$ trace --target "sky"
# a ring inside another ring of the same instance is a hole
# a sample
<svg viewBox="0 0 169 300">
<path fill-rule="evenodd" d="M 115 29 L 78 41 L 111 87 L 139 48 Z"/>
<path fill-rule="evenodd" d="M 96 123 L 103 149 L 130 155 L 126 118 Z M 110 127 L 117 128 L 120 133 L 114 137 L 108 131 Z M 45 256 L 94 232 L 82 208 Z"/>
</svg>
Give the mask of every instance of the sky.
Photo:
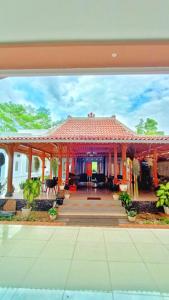
<svg viewBox="0 0 169 300">
<path fill-rule="evenodd" d="M 163 130 L 167 134 L 169 134 L 168 117 L 169 119 L 169 75 L 157 74 L 159 75 L 107 75 L 73 76 L 30 77 L 15 77 L 5 78 L 0 80 L 0 102 L 13 101 L 11 102 L 27 105 L 31 105 L 37 108 L 43 106 L 50 109 L 53 121 L 64 119 L 69 115 L 74 116 L 80 116 L 85 117 L 89 112 L 93 112 L 97 116 L 104 116 L 106 117 L 114 115 L 122 122 L 132 129 L 139 123 L 139 119 L 153 118 L 157 120 L 159 125 L 159 130 Z"/>
</svg>

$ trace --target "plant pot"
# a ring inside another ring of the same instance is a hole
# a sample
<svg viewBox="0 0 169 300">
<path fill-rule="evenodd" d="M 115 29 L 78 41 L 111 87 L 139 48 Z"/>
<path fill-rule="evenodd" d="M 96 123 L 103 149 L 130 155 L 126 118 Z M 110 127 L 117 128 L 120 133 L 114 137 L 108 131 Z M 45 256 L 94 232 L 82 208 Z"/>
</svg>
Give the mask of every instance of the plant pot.
<svg viewBox="0 0 169 300">
<path fill-rule="evenodd" d="M 70 196 L 70 194 L 65 194 L 65 200 L 69 200 Z"/>
<path fill-rule="evenodd" d="M 63 191 L 64 189 L 64 185 L 60 185 L 59 188 L 60 191 Z"/>
<path fill-rule="evenodd" d="M 65 199 L 61 198 L 56 198 L 56 203 L 59 205 L 63 205 L 63 200 Z"/>
<path fill-rule="evenodd" d="M 24 207 L 20 210 L 22 211 L 22 215 L 24 218 L 28 218 L 31 212 L 31 209 L 33 208 L 24 208 Z"/>
<path fill-rule="evenodd" d="M 165 206 L 164 205 L 164 210 L 165 214 L 168 214 L 169 216 L 169 207 Z"/>
<path fill-rule="evenodd" d="M 119 185 L 120 191 L 125 192 L 127 192 L 128 185 L 126 184 L 121 184 Z"/>
<path fill-rule="evenodd" d="M 131 222 L 135 222 L 136 218 L 136 216 L 133 217 L 129 216 L 128 215 L 128 220 Z"/>
<path fill-rule="evenodd" d="M 114 195 L 113 193 L 113 200 L 117 201 L 118 199 L 119 201 L 119 195 L 115 193 Z"/>
<path fill-rule="evenodd" d="M 49 215 L 50 219 L 50 220 L 54 221 L 56 219 L 56 215 Z"/>
</svg>

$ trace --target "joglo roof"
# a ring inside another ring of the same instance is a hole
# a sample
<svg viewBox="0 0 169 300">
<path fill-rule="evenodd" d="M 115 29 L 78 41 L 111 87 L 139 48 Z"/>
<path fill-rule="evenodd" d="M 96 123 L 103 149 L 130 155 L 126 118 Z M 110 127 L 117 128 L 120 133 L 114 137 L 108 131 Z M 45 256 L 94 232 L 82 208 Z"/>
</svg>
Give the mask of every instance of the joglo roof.
<svg viewBox="0 0 169 300">
<path fill-rule="evenodd" d="M 3 142 L 15 141 L 16 142 L 22 141 L 39 142 L 51 141 L 60 142 L 126 142 L 132 142 L 147 143 L 145 142 L 165 143 L 169 144 L 169 136 L 151 136 L 139 135 L 134 132 L 119 121 L 115 116 L 109 117 L 95 117 L 94 113 L 89 113 L 88 117 L 80 118 L 68 117 L 67 120 L 58 127 L 40 136 L 31 136 L 25 135 L 25 137 L 21 136 L 6 136 L 0 137 L 0 141 Z"/>
</svg>

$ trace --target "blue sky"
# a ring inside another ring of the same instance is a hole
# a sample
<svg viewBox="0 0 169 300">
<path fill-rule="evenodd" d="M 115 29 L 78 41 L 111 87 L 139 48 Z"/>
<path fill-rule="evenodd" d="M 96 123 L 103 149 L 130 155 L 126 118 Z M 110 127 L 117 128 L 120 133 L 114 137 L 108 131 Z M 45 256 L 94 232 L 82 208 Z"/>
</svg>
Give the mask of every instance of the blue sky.
<svg viewBox="0 0 169 300">
<path fill-rule="evenodd" d="M 158 121 L 160 130 L 164 130 L 169 135 L 168 121 L 169 111 L 169 75 L 99 75 L 91 76 L 65 76 L 43 77 L 25 77 L 5 78 L 0 81 L 0 102 L 11 101 L 26 105 L 31 105 L 35 107 L 45 106 L 51 110 L 51 114 L 54 121 L 65 118 L 69 115 L 76 116 L 87 116 L 88 112 L 93 112 L 98 116 L 107 116 L 116 115 L 119 120 L 123 122 L 133 130 L 141 117 L 145 119 L 148 117 L 154 118 Z"/>
</svg>

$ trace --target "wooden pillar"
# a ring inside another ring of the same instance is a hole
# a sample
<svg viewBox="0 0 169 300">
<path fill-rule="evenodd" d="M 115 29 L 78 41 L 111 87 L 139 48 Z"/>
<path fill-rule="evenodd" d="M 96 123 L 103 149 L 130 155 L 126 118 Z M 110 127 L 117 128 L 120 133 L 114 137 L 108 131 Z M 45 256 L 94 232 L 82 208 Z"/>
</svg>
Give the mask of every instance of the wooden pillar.
<svg viewBox="0 0 169 300">
<path fill-rule="evenodd" d="M 50 179 L 54 178 L 53 177 L 52 164 L 52 156 L 50 156 Z"/>
<path fill-rule="evenodd" d="M 126 157 L 127 145 L 126 144 L 122 144 L 122 171 L 123 181 L 125 184 L 127 179 L 126 168 Z"/>
<path fill-rule="evenodd" d="M 32 148 L 29 148 L 28 159 L 28 179 L 31 179 L 32 167 Z"/>
<path fill-rule="evenodd" d="M 112 159 L 111 152 L 109 152 L 108 157 L 108 177 L 111 176 L 112 166 Z"/>
<path fill-rule="evenodd" d="M 44 182 L 45 172 L 45 155 L 41 157 L 42 163 L 42 182 Z"/>
<path fill-rule="evenodd" d="M 153 154 L 153 178 L 154 186 L 157 187 L 158 187 L 158 170 L 157 165 L 158 155 L 156 149 Z"/>
<path fill-rule="evenodd" d="M 75 171 L 75 159 L 76 158 L 72 157 L 71 170 L 71 171 L 74 175 Z"/>
<path fill-rule="evenodd" d="M 67 151 L 66 164 L 66 184 L 70 183 L 69 182 L 69 148 Z"/>
<path fill-rule="evenodd" d="M 59 150 L 58 155 L 58 188 L 62 183 L 62 146 L 59 146 L 59 148 L 58 152 Z"/>
<path fill-rule="evenodd" d="M 14 145 L 12 144 L 8 144 L 10 145 L 7 145 L 8 162 L 8 171 L 7 184 L 7 188 L 6 197 L 11 197 L 13 194 L 13 169 L 14 153 Z"/>
<path fill-rule="evenodd" d="M 114 145 L 114 184 L 116 184 L 118 180 L 117 176 L 118 174 L 117 173 L 118 167 L 117 163 L 118 165 L 117 154 L 117 145 Z"/>
</svg>

